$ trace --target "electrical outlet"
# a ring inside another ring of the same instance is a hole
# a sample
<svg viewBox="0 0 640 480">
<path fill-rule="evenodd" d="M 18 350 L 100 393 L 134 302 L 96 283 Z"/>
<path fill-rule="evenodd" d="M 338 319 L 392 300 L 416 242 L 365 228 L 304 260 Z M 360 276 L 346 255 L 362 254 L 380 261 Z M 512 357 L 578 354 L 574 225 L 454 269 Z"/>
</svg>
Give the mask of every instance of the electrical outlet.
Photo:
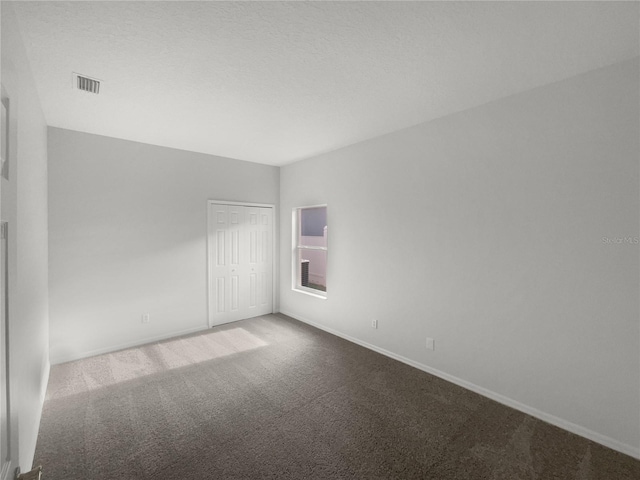
<svg viewBox="0 0 640 480">
<path fill-rule="evenodd" d="M 435 350 L 435 343 L 433 338 L 426 337 L 426 348 L 429 350 Z"/>
<path fill-rule="evenodd" d="M 377 319 L 372 319 L 371 324 L 372 328 L 377 329 L 378 327 L 378 323 Z"/>
<path fill-rule="evenodd" d="M 150 321 L 150 314 L 148 313 L 144 313 L 142 316 L 142 320 L 141 318 L 142 323 L 149 323 Z"/>
</svg>

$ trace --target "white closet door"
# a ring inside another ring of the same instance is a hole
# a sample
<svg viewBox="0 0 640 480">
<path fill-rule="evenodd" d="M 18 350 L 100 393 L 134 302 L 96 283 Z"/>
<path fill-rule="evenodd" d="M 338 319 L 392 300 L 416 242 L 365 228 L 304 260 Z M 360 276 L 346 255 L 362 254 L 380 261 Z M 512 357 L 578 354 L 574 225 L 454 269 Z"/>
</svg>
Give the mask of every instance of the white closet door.
<svg viewBox="0 0 640 480">
<path fill-rule="evenodd" d="M 210 312 L 210 325 L 216 325 L 270 313 L 273 307 L 272 296 L 273 283 L 272 279 L 273 269 L 272 246 L 273 226 L 271 208 L 231 205 L 209 204 L 209 262 L 210 282 L 209 286 Z"/>
<path fill-rule="evenodd" d="M 248 265 L 249 290 L 248 295 L 248 314 L 246 318 L 272 313 L 272 280 L 273 276 L 272 255 L 272 209 L 268 208 L 246 207 L 247 219 Z"/>
<path fill-rule="evenodd" d="M 230 255 L 228 251 L 228 206 L 224 205 L 209 205 L 209 273 L 210 279 L 209 283 L 210 313 L 210 317 L 217 321 L 225 319 L 228 314 L 229 304 L 229 297 L 227 285 L 228 282 L 229 262 Z"/>
<path fill-rule="evenodd" d="M 227 314 L 225 320 L 221 323 L 233 321 L 243 318 L 245 307 L 244 296 L 246 295 L 243 291 L 244 286 L 242 278 L 246 275 L 246 267 L 244 264 L 244 244 L 245 212 L 243 207 L 230 205 L 228 207 L 228 218 L 227 231 L 225 237 L 229 254 L 229 259 L 228 266 L 225 277 L 226 291 L 228 296 L 226 304 L 227 308 Z"/>
</svg>

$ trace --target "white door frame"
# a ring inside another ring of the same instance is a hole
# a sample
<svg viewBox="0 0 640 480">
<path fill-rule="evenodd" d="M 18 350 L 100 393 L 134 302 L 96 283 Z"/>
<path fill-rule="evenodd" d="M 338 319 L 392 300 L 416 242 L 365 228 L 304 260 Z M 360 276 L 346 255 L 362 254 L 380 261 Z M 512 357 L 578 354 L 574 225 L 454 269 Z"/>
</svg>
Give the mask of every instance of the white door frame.
<svg viewBox="0 0 640 480">
<path fill-rule="evenodd" d="M 13 330 L 14 306 L 8 307 L 13 303 L 9 297 L 9 287 L 13 288 L 15 284 L 15 270 L 10 270 L 10 266 L 15 260 L 15 247 L 11 247 L 9 242 L 13 243 L 15 238 L 15 229 L 9 226 L 9 221 L 15 226 L 15 197 L 10 193 L 5 198 L 6 202 L 1 204 L 2 190 L 7 189 L 11 192 L 10 186 L 12 181 L 15 189 L 15 175 L 17 136 L 17 121 L 15 104 L 11 103 L 5 84 L 0 84 L 0 96 L 3 103 L 8 104 L 7 121 L 7 136 L 9 171 L 10 180 L 0 177 L 0 223 L 4 223 L 7 236 L 5 246 L 6 250 L 0 253 L 7 256 L 3 259 L 7 274 L 0 279 L 0 288 L 6 292 L 6 302 L 3 306 L 5 317 L 2 354 L 5 355 L 5 364 L 6 374 L 5 378 L 6 398 L 1 398 L 0 402 L 6 402 L 7 412 L 7 438 L 8 458 L 0 458 L 0 480 L 9 480 L 14 477 L 15 471 L 18 466 L 19 452 L 19 435 L 17 405 L 17 394 L 14 357 L 15 358 L 14 346 L 10 340 Z M 3 144 L 0 148 L 6 148 Z"/>
<path fill-rule="evenodd" d="M 213 319 L 213 315 L 212 280 L 212 272 L 211 265 L 212 255 L 210 242 L 213 232 L 213 227 L 210 221 L 211 215 L 211 211 L 214 205 L 223 205 L 266 208 L 270 208 L 272 211 L 273 226 L 272 231 L 272 254 L 271 258 L 272 264 L 272 314 L 275 310 L 276 302 L 276 291 L 277 285 L 276 280 L 277 276 L 276 271 L 276 254 L 277 250 L 276 245 L 276 239 L 277 211 L 275 204 L 268 204 L 248 202 L 243 202 L 219 200 L 210 200 L 207 201 L 207 313 L 208 325 L 210 328 L 214 326 Z"/>
<path fill-rule="evenodd" d="M 4 394 L 0 401 L 0 403 L 5 403 L 6 412 L 6 431 L 8 444 L 6 446 L 8 457 L 4 458 L 0 458 L 0 480 L 9 480 L 15 457 L 13 455 L 14 445 L 12 445 L 12 381 L 11 367 L 12 365 L 9 345 L 8 285 L 7 286 L 8 274 L 8 222 L 0 221 L 0 231 L 4 244 L 4 248 L 0 248 L 0 256 L 2 256 L 0 263 L 5 268 L 0 270 L 0 295 L 5 295 L 5 301 L 1 304 L 3 320 L 0 327 L 3 331 L 0 337 L 3 343 L 2 348 L 3 361 L 2 365 L 5 383 L 4 388 Z M 5 438 L 0 438 L 0 442 L 4 442 Z"/>
</svg>

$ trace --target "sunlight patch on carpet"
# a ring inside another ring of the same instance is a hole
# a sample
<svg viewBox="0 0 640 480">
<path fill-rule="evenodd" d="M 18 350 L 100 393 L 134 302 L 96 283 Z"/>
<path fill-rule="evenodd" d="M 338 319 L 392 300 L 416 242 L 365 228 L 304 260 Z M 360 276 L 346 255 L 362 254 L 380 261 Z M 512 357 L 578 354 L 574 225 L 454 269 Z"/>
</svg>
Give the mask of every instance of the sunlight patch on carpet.
<svg viewBox="0 0 640 480">
<path fill-rule="evenodd" d="M 72 395 L 92 391 L 147 376 L 212 360 L 230 355 L 244 352 L 268 345 L 269 344 L 243 328 L 236 328 L 213 331 L 208 333 L 150 344 L 59 365 L 52 372 L 50 382 L 57 384 L 56 388 L 49 389 L 47 399 L 62 398 Z"/>
</svg>

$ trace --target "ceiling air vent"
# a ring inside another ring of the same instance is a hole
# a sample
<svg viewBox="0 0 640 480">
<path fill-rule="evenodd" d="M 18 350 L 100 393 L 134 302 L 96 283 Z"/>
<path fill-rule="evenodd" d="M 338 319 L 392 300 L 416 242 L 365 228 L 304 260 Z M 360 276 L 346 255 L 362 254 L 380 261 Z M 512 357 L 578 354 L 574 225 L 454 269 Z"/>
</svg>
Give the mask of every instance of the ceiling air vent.
<svg viewBox="0 0 640 480">
<path fill-rule="evenodd" d="M 80 90 L 91 93 L 98 94 L 100 89 L 100 81 L 86 76 L 74 73 L 75 87 Z"/>
</svg>

